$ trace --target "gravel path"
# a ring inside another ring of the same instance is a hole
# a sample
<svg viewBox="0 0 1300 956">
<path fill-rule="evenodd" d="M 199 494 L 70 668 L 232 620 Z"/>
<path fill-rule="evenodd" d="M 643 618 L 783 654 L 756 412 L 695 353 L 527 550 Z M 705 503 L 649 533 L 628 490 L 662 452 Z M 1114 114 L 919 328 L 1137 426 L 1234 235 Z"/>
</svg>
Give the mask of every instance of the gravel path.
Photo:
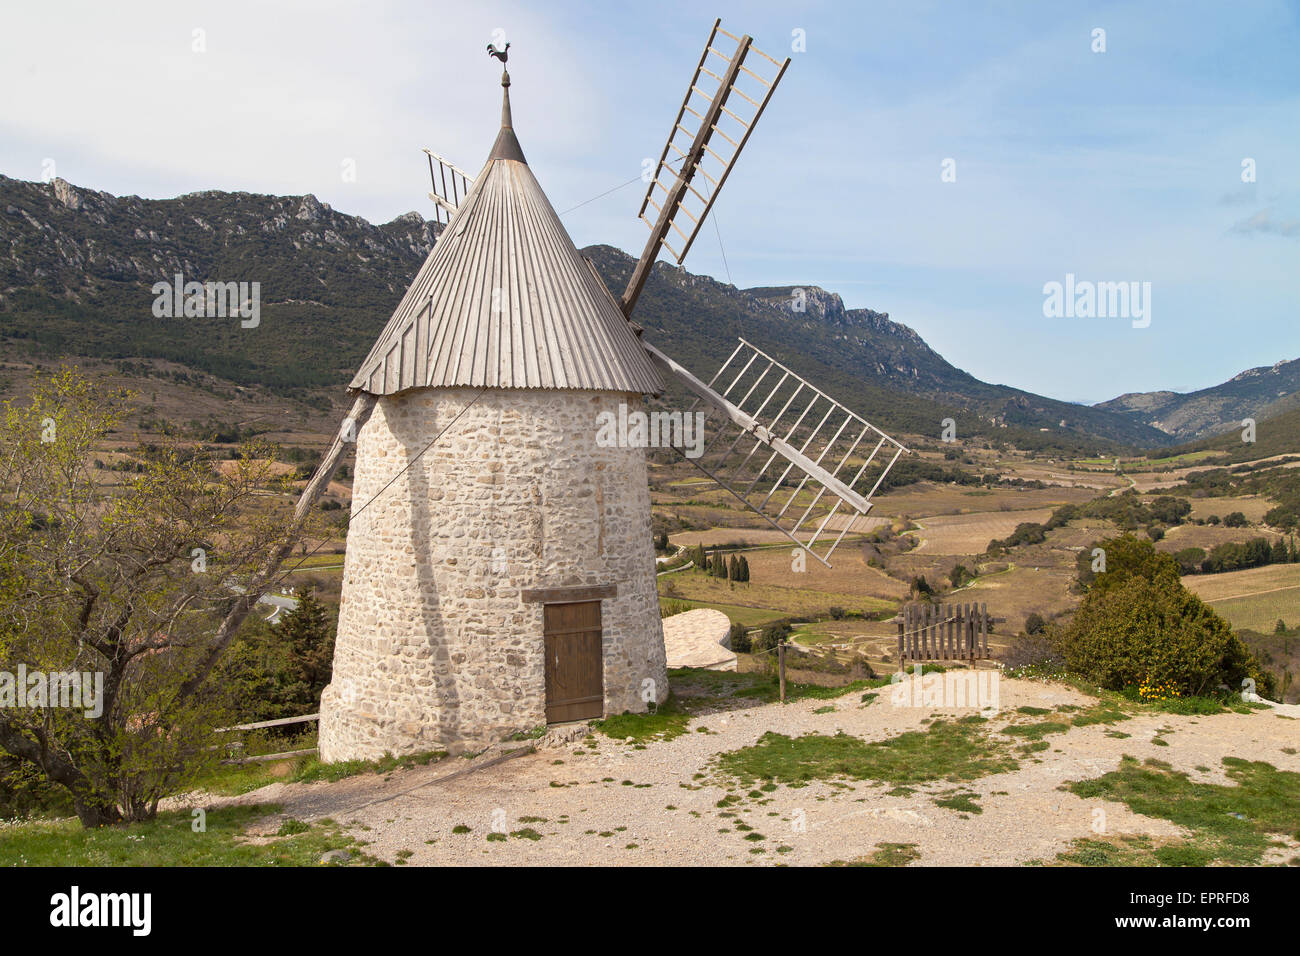
<svg viewBox="0 0 1300 956">
<path fill-rule="evenodd" d="M 716 805 L 727 795 L 726 785 L 709 767 L 716 754 L 752 744 L 769 729 L 792 736 L 840 731 L 869 741 L 923 728 L 926 718 L 974 713 L 943 708 L 893 706 L 886 687 L 872 703 L 860 704 L 857 692 L 835 700 L 746 706 L 694 718 L 686 735 L 638 748 L 597 735 L 593 752 L 582 739 L 513 756 L 498 751 L 470 761 L 455 757 L 429 767 L 315 784 L 276 784 L 239 798 L 212 798 L 207 804 L 279 802 L 283 811 L 258 829 L 273 833 L 283 816 L 306 820 L 332 817 L 370 845 L 366 851 L 393 862 L 406 850 L 409 865 L 732 865 L 817 864 L 869 855 L 880 842 L 917 844 L 917 865 L 1012 864 L 1052 858 L 1075 838 L 1093 836 L 1101 808 L 1107 833 L 1177 838 L 1181 831 L 1167 821 L 1135 815 L 1122 804 L 1082 799 L 1060 789 L 1065 781 L 1092 778 L 1116 768 L 1123 755 L 1159 758 L 1205 782 L 1225 783 L 1220 760 L 1227 755 L 1267 761 L 1280 769 L 1300 771 L 1300 756 L 1283 750 L 1300 748 L 1300 723 L 1283 710 L 1195 717 L 1143 713 L 1113 726 L 1097 724 L 1046 737 L 1051 748 L 1021 761 L 1020 770 L 975 779 L 963 788 L 976 793 L 983 812 L 975 816 L 935 805 L 934 796 L 957 785 L 946 782 L 929 783 L 908 796 L 888 796 L 890 785 L 861 781 L 818 782 L 798 789 L 783 786 L 727 810 Z M 1001 715 L 987 726 L 1000 729 L 1005 719 L 1050 720 L 1051 716 L 1015 717 L 1016 707 L 1090 706 L 1094 699 L 1061 686 L 1003 679 L 1000 689 Z M 516 834 L 489 841 L 493 829 Z"/>
</svg>

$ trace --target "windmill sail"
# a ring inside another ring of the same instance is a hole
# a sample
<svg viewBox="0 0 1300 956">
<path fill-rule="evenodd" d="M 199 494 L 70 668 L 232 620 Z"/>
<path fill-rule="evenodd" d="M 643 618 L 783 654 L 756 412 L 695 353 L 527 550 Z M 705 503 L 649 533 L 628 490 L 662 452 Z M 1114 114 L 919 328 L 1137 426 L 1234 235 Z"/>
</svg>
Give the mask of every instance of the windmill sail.
<svg viewBox="0 0 1300 956">
<path fill-rule="evenodd" d="M 428 159 L 432 187 L 427 197 L 435 203 L 435 220 L 445 225 L 449 222 L 472 187 L 474 182 L 473 178 L 449 161 L 425 147 L 423 151 Z M 435 171 L 435 160 L 438 166 Z"/>
<path fill-rule="evenodd" d="M 789 64 L 788 56 L 782 63 L 757 48 L 748 35 L 738 37 L 720 28 L 720 19 L 715 22 L 657 164 L 638 215 L 652 230 L 620 303 L 624 314 L 630 316 L 661 247 L 666 247 L 680 265 L 685 258 L 726 179 Z M 735 48 L 725 53 L 717 44 L 729 47 L 732 41 Z M 646 214 L 649 209 L 658 217 L 654 221 Z"/>
<path fill-rule="evenodd" d="M 707 384 L 653 346 L 644 345 L 658 366 L 707 404 L 713 438 L 693 464 L 829 568 L 829 557 L 849 531 L 867 531 L 872 523 L 863 520 L 872 506 L 870 500 L 906 447 L 755 346 L 742 339 L 736 350 Z M 815 547 L 829 540 L 829 546 L 820 554 Z"/>
<path fill-rule="evenodd" d="M 694 464 L 761 517 L 829 567 L 829 557 L 849 530 L 866 530 L 870 500 L 905 447 L 742 338 L 735 352 L 707 384 L 665 353 L 641 341 L 654 363 L 707 404 L 717 435 Z M 629 321 L 659 251 L 665 247 L 680 266 L 791 60 L 779 61 L 755 47 L 750 36 L 730 34 L 716 19 L 637 214 L 651 230 L 619 305 Z M 813 548 L 829 539 L 830 544 L 821 555 Z"/>
</svg>

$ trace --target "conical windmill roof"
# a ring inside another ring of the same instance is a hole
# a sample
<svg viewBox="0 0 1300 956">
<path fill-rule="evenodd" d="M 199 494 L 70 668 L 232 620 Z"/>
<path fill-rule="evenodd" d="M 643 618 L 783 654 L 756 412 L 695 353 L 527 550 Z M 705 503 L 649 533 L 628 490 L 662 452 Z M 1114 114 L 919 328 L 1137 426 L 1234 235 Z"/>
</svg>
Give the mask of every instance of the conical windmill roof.
<svg viewBox="0 0 1300 956">
<path fill-rule="evenodd" d="M 507 76 L 502 77 L 505 90 L 502 129 L 485 166 L 437 242 L 349 387 L 382 396 L 417 387 L 565 388 L 642 393 L 662 392 L 662 381 L 606 286 L 576 248 L 528 166 L 511 126 Z"/>
</svg>

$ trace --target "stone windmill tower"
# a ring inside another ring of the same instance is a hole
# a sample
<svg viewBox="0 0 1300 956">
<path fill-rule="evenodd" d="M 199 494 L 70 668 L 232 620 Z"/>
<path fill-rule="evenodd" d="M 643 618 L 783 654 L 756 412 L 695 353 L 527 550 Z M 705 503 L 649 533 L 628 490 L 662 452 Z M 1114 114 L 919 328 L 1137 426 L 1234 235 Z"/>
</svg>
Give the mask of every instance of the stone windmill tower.
<svg viewBox="0 0 1300 956">
<path fill-rule="evenodd" d="M 652 235 L 619 300 L 575 247 L 530 169 L 514 130 L 505 71 L 501 128 L 484 167 L 473 180 L 452 166 L 452 191 L 436 186 L 431 196 L 450 217 L 433 249 L 351 384 L 356 400 L 346 425 L 303 497 L 319 493 L 351 437 L 356 441 L 355 480 L 332 682 L 321 697 L 320 752 L 325 761 L 478 746 L 545 724 L 646 709 L 669 693 L 655 576 L 645 450 L 597 439 L 601 415 L 632 417 L 671 380 L 697 396 L 720 423 L 709 454 L 695 463 L 821 561 L 808 516 L 826 514 L 817 532 L 846 531 L 871 505 L 853 486 L 876 458 L 853 453 L 865 435 L 889 439 L 744 340 L 725 366 L 727 390 L 717 391 L 642 339 L 631 312 L 663 246 L 681 262 L 786 66 L 715 24 L 641 208 Z M 858 440 L 831 471 L 829 455 L 850 423 Z M 745 65 L 751 52 L 777 66 L 774 77 Z M 831 441 L 811 430 L 810 417 L 839 430 Z M 680 254 L 665 242 L 671 231 L 682 237 Z M 719 36 L 735 42 L 731 52 L 718 51 Z M 836 477 L 843 464 L 858 475 Z"/>
</svg>

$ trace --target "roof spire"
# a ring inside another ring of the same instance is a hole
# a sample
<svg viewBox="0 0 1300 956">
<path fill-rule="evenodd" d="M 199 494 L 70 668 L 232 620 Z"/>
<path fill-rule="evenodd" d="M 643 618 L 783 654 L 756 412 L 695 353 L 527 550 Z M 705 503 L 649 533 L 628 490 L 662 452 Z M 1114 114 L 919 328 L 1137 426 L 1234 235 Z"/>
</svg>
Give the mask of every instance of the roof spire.
<svg viewBox="0 0 1300 956">
<path fill-rule="evenodd" d="M 501 130 L 489 156 L 489 161 L 496 159 L 507 159 L 527 163 L 514 132 L 509 95 L 510 77 L 505 65 L 508 59 L 509 41 L 499 51 L 491 42 L 487 46 L 487 54 L 500 60 L 503 65 L 501 84 L 503 91 Z"/>
<path fill-rule="evenodd" d="M 512 119 L 509 95 L 510 78 L 508 72 L 503 69 L 501 83 L 503 90 L 502 121 L 501 124 L 503 128 L 512 128 Z"/>
</svg>

